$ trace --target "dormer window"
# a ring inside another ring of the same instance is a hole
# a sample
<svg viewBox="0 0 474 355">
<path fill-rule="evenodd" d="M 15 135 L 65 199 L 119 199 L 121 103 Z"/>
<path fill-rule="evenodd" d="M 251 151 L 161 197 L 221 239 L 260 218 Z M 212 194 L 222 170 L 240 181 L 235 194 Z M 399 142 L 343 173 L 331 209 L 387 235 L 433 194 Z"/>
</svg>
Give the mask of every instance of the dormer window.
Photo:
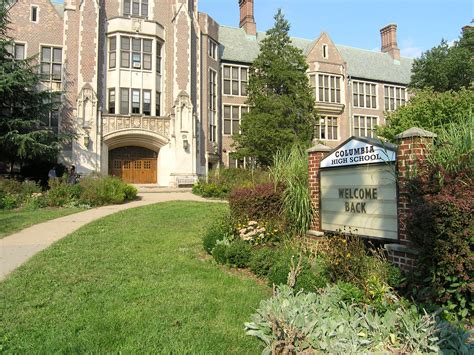
<svg viewBox="0 0 474 355">
<path fill-rule="evenodd" d="M 148 15 L 148 0 L 124 0 L 124 4 L 123 11 L 124 16 L 130 16 L 147 17 Z"/>
<path fill-rule="evenodd" d="M 322 49 L 322 54 L 324 59 L 328 59 L 328 48 L 327 44 L 323 44 Z"/>
<path fill-rule="evenodd" d="M 36 23 L 38 22 L 38 6 L 36 6 L 32 5 L 30 9 L 30 21 Z"/>
</svg>

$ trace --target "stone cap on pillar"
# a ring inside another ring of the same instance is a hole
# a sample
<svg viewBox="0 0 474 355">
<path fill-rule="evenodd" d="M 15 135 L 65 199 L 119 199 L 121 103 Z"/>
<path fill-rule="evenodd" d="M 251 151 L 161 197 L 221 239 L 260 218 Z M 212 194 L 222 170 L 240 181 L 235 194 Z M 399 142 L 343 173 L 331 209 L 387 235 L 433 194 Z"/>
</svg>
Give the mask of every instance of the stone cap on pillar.
<svg viewBox="0 0 474 355">
<path fill-rule="evenodd" d="M 307 153 L 316 152 L 329 152 L 333 150 L 333 149 L 329 147 L 322 144 L 317 144 L 311 148 L 307 150 Z"/>
<path fill-rule="evenodd" d="M 399 139 L 418 137 L 436 138 L 437 134 L 431 132 L 417 127 L 413 127 L 395 136 L 395 139 L 401 140 Z"/>
</svg>

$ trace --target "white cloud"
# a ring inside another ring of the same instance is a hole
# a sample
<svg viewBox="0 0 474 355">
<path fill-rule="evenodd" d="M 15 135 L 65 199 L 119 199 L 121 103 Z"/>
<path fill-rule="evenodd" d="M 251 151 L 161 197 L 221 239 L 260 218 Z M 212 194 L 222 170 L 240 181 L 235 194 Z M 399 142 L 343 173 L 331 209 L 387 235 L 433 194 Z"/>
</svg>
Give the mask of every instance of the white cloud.
<svg viewBox="0 0 474 355">
<path fill-rule="evenodd" d="M 410 38 L 401 41 L 400 50 L 400 52 L 401 56 L 406 57 L 415 58 L 421 56 L 423 49 L 415 45 L 414 41 Z"/>
</svg>

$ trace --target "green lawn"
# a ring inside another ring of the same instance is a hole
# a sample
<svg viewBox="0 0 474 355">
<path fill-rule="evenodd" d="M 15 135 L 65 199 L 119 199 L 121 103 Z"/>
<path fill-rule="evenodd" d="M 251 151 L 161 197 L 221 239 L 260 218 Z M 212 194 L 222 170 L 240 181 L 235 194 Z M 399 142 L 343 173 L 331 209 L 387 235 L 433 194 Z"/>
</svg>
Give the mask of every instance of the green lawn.
<svg viewBox="0 0 474 355">
<path fill-rule="evenodd" d="M 163 353 L 261 353 L 261 346 L 255 339 L 244 334 L 243 326 L 263 298 L 270 297 L 270 290 L 250 279 L 232 274 L 203 258 L 200 236 L 204 227 L 227 206 L 219 204 L 188 202 L 173 202 L 133 209 L 118 213 L 84 227 L 33 258 L 0 285 L 0 351 L 47 353 L 119 352 L 130 353 L 158 352 Z"/>
<path fill-rule="evenodd" d="M 0 239 L 6 236 L 35 224 L 82 211 L 84 209 L 73 207 L 71 208 L 45 208 L 30 210 L 4 210 L 0 211 Z"/>
</svg>

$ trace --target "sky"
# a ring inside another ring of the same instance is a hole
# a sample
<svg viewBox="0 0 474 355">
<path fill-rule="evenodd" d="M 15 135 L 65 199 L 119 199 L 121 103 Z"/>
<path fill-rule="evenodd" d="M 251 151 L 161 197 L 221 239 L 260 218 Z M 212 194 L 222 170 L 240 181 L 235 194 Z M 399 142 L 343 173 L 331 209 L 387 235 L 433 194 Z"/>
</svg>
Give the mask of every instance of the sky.
<svg viewBox="0 0 474 355">
<path fill-rule="evenodd" d="M 459 38 L 462 27 L 471 23 L 474 18 L 474 0 L 254 0 L 256 22 L 258 31 L 265 31 L 273 26 L 274 21 L 273 17 L 280 7 L 291 25 L 290 36 L 311 39 L 317 38 L 322 31 L 327 32 L 335 43 L 348 46 L 379 51 L 380 47 L 380 29 L 390 23 L 397 23 L 398 44 L 402 56 L 415 57 L 437 45 L 444 39 L 451 42 Z M 239 27 L 239 11 L 238 0 L 199 0 L 198 6 L 199 11 L 207 13 L 220 24 L 235 27 Z"/>
</svg>

